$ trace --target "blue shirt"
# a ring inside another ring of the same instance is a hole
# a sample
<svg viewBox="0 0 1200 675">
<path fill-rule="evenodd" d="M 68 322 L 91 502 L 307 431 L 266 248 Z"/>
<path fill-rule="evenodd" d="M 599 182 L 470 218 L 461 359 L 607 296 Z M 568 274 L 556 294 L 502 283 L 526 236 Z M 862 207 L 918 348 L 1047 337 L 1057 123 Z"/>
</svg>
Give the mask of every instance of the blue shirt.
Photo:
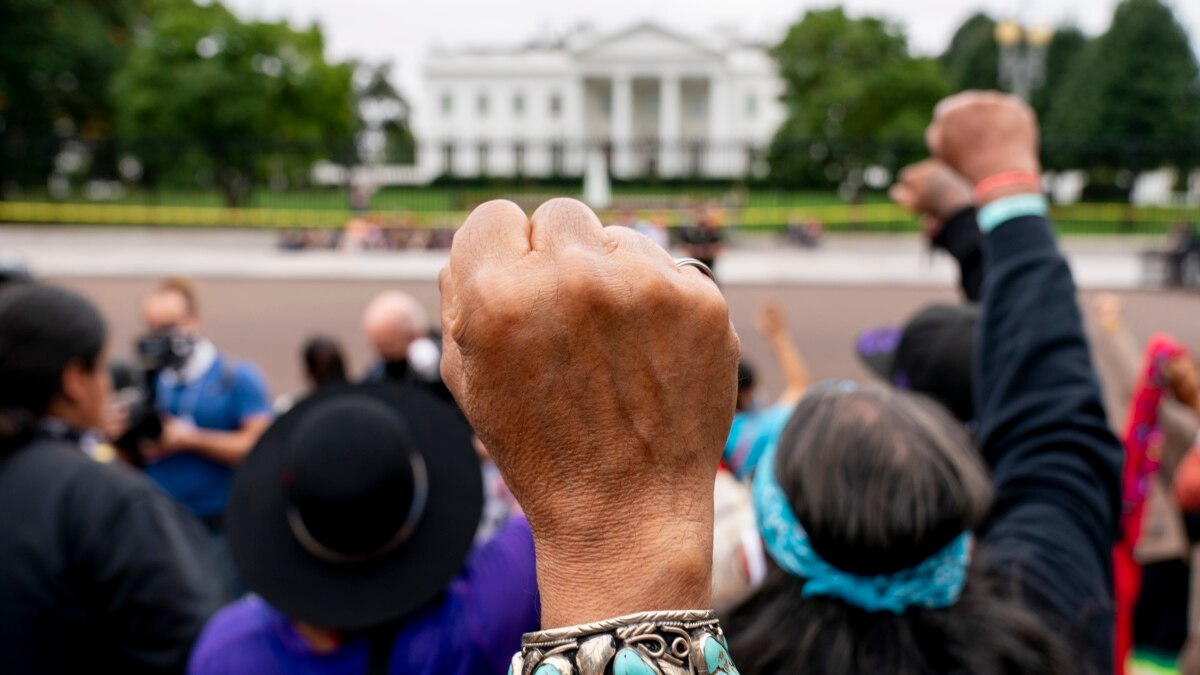
<svg viewBox="0 0 1200 675">
<path fill-rule="evenodd" d="M 159 411 L 192 423 L 198 428 L 219 431 L 237 431 L 249 418 L 271 414 L 268 388 L 260 369 L 248 362 L 233 362 L 219 354 L 205 373 L 192 381 L 168 381 L 161 375 L 157 382 L 157 403 Z M 224 514 L 234 468 L 186 450 L 147 465 L 146 473 L 172 496 L 199 517 L 204 518 Z"/>
<path fill-rule="evenodd" d="M 744 479 L 753 471 L 764 452 L 770 447 L 777 443 L 794 409 L 791 405 L 776 405 L 766 408 L 744 411 L 735 414 L 723 455 L 723 460 L 738 479 Z"/>
<path fill-rule="evenodd" d="M 390 672 L 394 675 L 504 675 L 514 654 L 521 649 L 521 634 L 537 630 L 539 610 L 533 540 L 525 517 L 513 517 L 490 542 L 473 550 L 460 574 L 449 583 L 442 597 L 401 624 L 391 651 Z M 362 675 L 367 669 L 367 645 L 364 638 L 351 638 L 331 653 L 319 654 L 297 633 L 289 619 L 258 597 L 250 596 L 230 605 L 213 617 L 199 639 L 188 668 L 189 675 Z"/>
</svg>

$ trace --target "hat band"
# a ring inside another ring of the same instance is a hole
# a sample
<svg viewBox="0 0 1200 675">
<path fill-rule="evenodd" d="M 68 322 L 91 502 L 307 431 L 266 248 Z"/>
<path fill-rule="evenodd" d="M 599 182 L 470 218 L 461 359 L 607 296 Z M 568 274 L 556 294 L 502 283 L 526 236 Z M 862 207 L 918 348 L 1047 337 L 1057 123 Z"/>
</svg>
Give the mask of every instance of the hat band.
<svg viewBox="0 0 1200 675">
<path fill-rule="evenodd" d="M 294 537 L 307 552 L 325 561 L 342 564 L 364 562 L 378 558 L 396 549 L 412 535 L 422 516 L 428 498 L 429 484 L 426 466 L 422 456 L 413 451 L 408 456 L 414 479 L 414 491 L 407 518 L 394 535 L 378 549 L 364 554 L 348 554 L 330 548 L 322 543 L 310 532 L 297 508 L 293 505 L 289 505 L 286 512 L 289 525 Z"/>
</svg>

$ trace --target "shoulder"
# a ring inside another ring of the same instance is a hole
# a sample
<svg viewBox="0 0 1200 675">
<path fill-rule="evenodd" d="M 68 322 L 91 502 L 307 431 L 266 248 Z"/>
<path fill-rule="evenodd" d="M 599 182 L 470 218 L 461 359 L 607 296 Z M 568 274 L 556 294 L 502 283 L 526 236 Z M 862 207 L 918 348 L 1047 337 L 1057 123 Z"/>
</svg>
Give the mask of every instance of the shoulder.
<svg viewBox="0 0 1200 675">
<path fill-rule="evenodd" d="M 63 441 L 37 441 L 13 458 L 15 465 L 23 467 L 37 482 L 45 484 L 57 483 L 63 486 L 69 493 L 84 496 L 93 495 L 97 500 L 97 506 L 111 509 L 123 504 L 126 500 L 143 496 L 156 494 L 156 489 L 149 481 L 133 469 L 119 462 L 100 462 L 93 459 L 73 444 Z"/>
<path fill-rule="evenodd" d="M 265 376 L 261 368 L 255 362 L 248 360 L 235 358 L 222 354 L 221 359 L 222 367 L 235 378 L 238 382 L 265 383 Z"/>
<path fill-rule="evenodd" d="M 221 610 L 210 619 L 198 639 L 189 662 L 188 672 L 194 675 L 214 675 L 239 672 L 259 672 L 272 653 L 271 642 L 272 636 L 271 623 L 274 616 L 273 610 L 258 597 L 250 596 L 235 602 Z"/>
</svg>

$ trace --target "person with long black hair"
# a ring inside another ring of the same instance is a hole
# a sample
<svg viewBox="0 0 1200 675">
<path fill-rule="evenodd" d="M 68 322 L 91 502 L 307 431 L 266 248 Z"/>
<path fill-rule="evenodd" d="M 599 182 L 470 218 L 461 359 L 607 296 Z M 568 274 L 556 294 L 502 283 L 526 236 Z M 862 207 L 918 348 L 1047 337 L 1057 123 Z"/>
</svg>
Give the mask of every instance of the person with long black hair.
<svg viewBox="0 0 1200 675">
<path fill-rule="evenodd" d="M 182 672 L 193 641 L 219 602 L 219 590 L 200 564 L 200 527 L 143 477 L 121 465 L 96 463 L 80 447 L 85 433 L 102 425 L 110 386 L 106 358 L 106 326 L 95 308 L 82 297 L 54 287 L 31 285 L 5 289 L 0 295 L 0 570 L 0 660 L 6 673 L 68 673 L 91 672 L 152 673 Z"/>
</svg>

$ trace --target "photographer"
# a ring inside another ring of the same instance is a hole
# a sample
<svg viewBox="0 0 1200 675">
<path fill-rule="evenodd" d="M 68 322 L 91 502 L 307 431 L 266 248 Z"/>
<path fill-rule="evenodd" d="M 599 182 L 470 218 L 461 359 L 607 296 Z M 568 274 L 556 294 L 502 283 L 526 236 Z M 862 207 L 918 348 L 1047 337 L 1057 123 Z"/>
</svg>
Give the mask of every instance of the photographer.
<svg viewBox="0 0 1200 675">
<path fill-rule="evenodd" d="M 226 589 L 231 596 L 239 594 L 240 586 L 229 555 L 225 534 L 224 513 L 234 470 L 271 422 L 270 396 L 262 373 L 252 363 L 235 360 L 219 352 L 212 342 L 203 337 L 194 288 L 184 279 L 168 279 L 142 302 L 143 318 L 150 333 L 141 341 L 140 352 L 162 354 L 161 371 L 154 380 L 156 405 L 163 430 L 157 440 L 144 440 L 138 447 L 147 474 L 205 523 Z"/>
</svg>

